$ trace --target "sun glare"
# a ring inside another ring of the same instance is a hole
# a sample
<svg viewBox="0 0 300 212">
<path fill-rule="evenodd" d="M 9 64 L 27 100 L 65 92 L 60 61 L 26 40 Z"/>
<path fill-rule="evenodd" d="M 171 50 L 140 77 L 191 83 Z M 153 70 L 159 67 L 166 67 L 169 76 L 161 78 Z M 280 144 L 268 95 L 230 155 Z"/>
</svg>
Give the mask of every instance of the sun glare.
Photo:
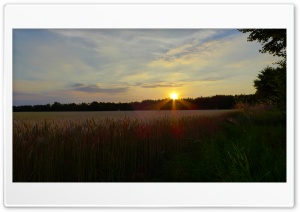
<svg viewBox="0 0 300 212">
<path fill-rule="evenodd" d="M 178 94 L 176 93 L 171 93 L 170 96 L 170 98 L 174 100 L 178 99 Z"/>
</svg>

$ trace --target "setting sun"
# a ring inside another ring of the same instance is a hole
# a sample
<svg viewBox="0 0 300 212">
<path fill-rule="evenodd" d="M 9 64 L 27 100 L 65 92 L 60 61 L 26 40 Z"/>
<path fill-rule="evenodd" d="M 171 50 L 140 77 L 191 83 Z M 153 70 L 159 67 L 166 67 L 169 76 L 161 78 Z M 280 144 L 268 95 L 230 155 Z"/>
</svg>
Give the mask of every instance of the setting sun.
<svg viewBox="0 0 300 212">
<path fill-rule="evenodd" d="M 178 94 L 176 93 L 171 93 L 170 96 L 170 98 L 174 100 L 178 99 Z"/>
</svg>

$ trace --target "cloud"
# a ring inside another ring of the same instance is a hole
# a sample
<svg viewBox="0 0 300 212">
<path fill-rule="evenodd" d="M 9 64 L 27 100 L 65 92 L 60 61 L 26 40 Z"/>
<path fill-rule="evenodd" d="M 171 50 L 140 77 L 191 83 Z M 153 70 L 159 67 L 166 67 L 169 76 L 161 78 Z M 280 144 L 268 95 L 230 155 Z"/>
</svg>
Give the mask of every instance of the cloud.
<svg viewBox="0 0 300 212">
<path fill-rule="evenodd" d="M 238 77 L 243 80 L 254 79 L 257 72 L 266 65 L 277 60 L 266 54 L 262 55 L 257 51 L 261 46 L 255 43 L 246 42 L 247 38 L 244 34 L 238 33 L 230 34 L 224 37 L 219 37 L 215 40 L 211 39 L 204 42 L 197 42 L 191 41 L 189 42 L 170 49 L 164 54 L 160 55 L 158 59 L 152 61 L 147 65 L 153 69 L 158 69 L 167 76 L 169 75 L 173 77 L 173 80 L 184 80 L 203 79 L 207 78 L 227 80 Z"/>
<path fill-rule="evenodd" d="M 204 77 L 200 78 L 202 77 L 191 79 L 183 79 L 182 82 L 186 84 L 201 83 L 221 81 L 227 78 L 223 77 L 219 76 L 220 77 Z"/>
<path fill-rule="evenodd" d="M 199 43 L 192 41 L 189 43 L 184 44 L 171 49 L 164 54 L 161 55 L 155 60 L 148 64 L 151 67 L 156 67 L 160 66 L 166 68 L 172 69 L 183 65 L 194 65 L 203 66 L 215 60 L 217 57 L 224 56 L 224 43 L 222 40 L 214 41 L 201 42 Z"/>
<path fill-rule="evenodd" d="M 142 84 L 143 83 L 138 83 L 140 87 L 145 88 L 157 88 L 162 87 L 166 88 L 171 87 L 175 88 L 176 87 L 181 87 L 184 85 L 181 83 L 173 83 L 161 82 L 159 83 L 150 83 L 146 84 L 148 83 Z"/>
<path fill-rule="evenodd" d="M 14 92 L 33 93 L 39 93 L 56 90 L 60 88 L 64 88 L 66 85 L 66 83 L 62 81 L 58 80 L 46 80 L 42 79 L 40 80 L 14 80 L 13 83 L 13 90 Z"/>
<path fill-rule="evenodd" d="M 59 91 L 57 92 L 40 92 L 42 93 L 26 92 L 14 91 L 13 94 L 13 104 L 14 106 L 23 105 L 35 105 L 52 103 L 56 101 L 62 101 L 66 100 L 70 96 L 68 93 Z"/>
<path fill-rule="evenodd" d="M 89 93 L 108 93 L 112 94 L 119 93 L 123 93 L 127 92 L 129 88 L 127 87 L 122 87 L 108 88 L 104 88 L 98 85 L 94 84 L 88 85 L 81 83 L 75 83 L 70 86 L 74 88 L 71 90 L 74 90 Z"/>
<path fill-rule="evenodd" d="M 225 89 L 230 88 L 232 93 L 253 89 L 253 81 L 260 70 L 278 59 L 266 54 L 261 54 L 257 51 L 262 47 L 259 43 L 247 42 L 247 35 L 241 33 L 234 29 L 69 29 L 33 30 L 20 29 L 14 30 L 13 61 L 14 92 L 27 92 L 23 96 L 31 94 L 30 99 L 41 98 L 45 102 L 47 98 L 56 101 L 92 101 L 98 98 L 102 101 L 141 100 L 148 98 L 160 98 L 173 89 L 180 90 L 190 97 L 229 91 Z M 16 93 L 15 97 L 21 98 L 21 94 Z M 27 103 L 26 97 L 22 97 Z"/>
<path fill-rule="evenodd" d="M 72 87 L 82 87 L 86 85 L 82 83 L 81 83 L 75 83 L 70 86 Z"/>
<path fill-rule="evenodd" d="M 32 96 L 33 96 L 33 94 L 25 92 L 15 91 L 13 91 L 13 96 L 16 97 L 21 97 L 26 98 Z"/>
<path fill-rule="evenodd" d="M 178 88 L 182 87 L 189 86 L 206 83 L 213 82 L 221 81 L 225 78 L 219 77 L 203 77 L 203 78 L 185 79 L 179 80 L 181 81 L 171 82 L 161 82 L 147 83 L 137 82 L 133 85 L 132 85 L 133 87 L 136 86 L 143 88 Z"/>
</svg>

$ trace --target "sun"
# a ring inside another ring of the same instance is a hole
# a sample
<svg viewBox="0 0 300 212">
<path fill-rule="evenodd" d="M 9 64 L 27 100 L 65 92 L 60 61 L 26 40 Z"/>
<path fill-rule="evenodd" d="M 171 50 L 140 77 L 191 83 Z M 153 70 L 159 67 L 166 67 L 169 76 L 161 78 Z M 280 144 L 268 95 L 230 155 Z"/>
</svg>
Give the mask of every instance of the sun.
<svg viewBox="0 0 300 212">
<path fill-rule="evenodd" d="M 170 98 L 174 100 L 178 99 L 178 94 L 176 93 L 171 93 L 170 96 Z"/>
</svg>

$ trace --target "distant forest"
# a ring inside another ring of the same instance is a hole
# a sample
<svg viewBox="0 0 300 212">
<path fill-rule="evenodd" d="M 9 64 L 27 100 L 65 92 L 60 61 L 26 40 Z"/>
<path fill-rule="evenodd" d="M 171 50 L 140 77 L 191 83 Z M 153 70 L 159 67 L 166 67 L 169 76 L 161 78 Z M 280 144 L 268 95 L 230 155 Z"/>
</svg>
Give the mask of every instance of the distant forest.
<svg viewBox="0 0 300 212">
<path fill-rule="evenodd" d="M 169 99 L 149 100 L 144 100 L 140 102 L 121 103 L 103 102 L 98 102 L 94 101 L 90 103 L 81 103 L 77 104 L 73 103 L 68 103 L 64 104 L 57 102 L 52 103 L 54 104 L 38 105 L 33 105 L 13 106 L 13 112 L 21 112 L 54 111 L 121 111 L 144 110 L 170 110 L 174 109 L 179 110 L 196 110 L 219 109 L 232 109 L 237 102 L 244 102 L 252 104 L 256 101 L 254 93 L 249 95 L 219 95 L 208 97 L 199 97 L 194 99 L 190 98 L 184 98 L 176 100 Z"/>
</svg>

